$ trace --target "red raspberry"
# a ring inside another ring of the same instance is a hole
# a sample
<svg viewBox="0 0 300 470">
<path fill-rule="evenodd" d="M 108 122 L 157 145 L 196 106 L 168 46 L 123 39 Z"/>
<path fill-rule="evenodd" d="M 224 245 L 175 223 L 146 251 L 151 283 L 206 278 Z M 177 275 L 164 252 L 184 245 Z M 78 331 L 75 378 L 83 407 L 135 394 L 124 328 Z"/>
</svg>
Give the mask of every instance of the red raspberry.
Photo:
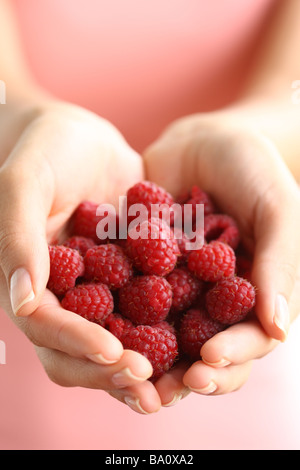
<svg viewBox="0 0 300 470">
<path fill-rule="evenodd" d="M 78 206 L 73 215 L 72 220 L 73 225 L 72 227 L 73 235 L 78 235 L 93 239 L 96 244 L 106 243 L 110 238 L 114 239 L 118 230 L 118 217 L 112 210 L 111 214 L 106 208 L 103 211 L 104 215 L 97 215 L 97 210 L 100 205 L 90 201 L 84 201 Z M 108 234 L 98 228 L 97 227 L 100 221 L 106 219 L 109 226 L 105 228 L 108 232 L 110 228 L 116 233 Z"/>
<path fill-rule="evenodd" d="M 150 362 L 153 368 L 152 378 L 157 378 L 161 376 L 166 372 L 171 369 L 178 355 L 178 346 L 176 336 L 165 329 L 157 328 L 147 325 L 141 325 L 128 330 L 126 335 L 123 336 L 122 343 L 124 348 L 133 350 L 145 356 Z"/>
<path fill-rule="evenodd" d="M 93 240 L 91 238 L 87 238 L 82 236 L 73 236 L 69 238 L 63 243 L 63 245 L 76 250 L 84 257 L 88 249 L 92 248 L 95 244 Z"/>
<path fill-rule="evenodd" d="M 203 204 L 204 204 L 204 215 L 207 215 L 212 213 L 215 212 L 215 207 L 213 202 L 208 194 L 200 188 L 198 186 L 194 185 L 191 190 L 190 193 L 189 197 L 185 203 L 186 204 L 190 204 L 194 207 L 192 207 L 193 218 L 195 219 L 196 215 L 196 205 Z"/>
<path fill-rule="evenodd" d="M 183 317 L 179 329 L 179 334 L 178 334 L 181 351 L 193 360 L 200 360 L 200 351 L 203 344 L 215 335 L 225 329 L 224 325 L 217 321 L 212 319 L 204 309 L 190 309 Z"/>
<path fill-rule="evenodd" d="M 230 325 L 238 322 L 244 319 L 255 304 L 255 289 L 250 282 L 242 278 L 235 276 L 237 277 L 222 280 L 206 293 L 206 308 L 211 317 L 224 324 Z"/>
<path fill-rule="evenodd" d="M 120 246 L 113 244 L 102 245 L 96 246 L 88 250 L 84 258 L 85 268 L 85 279 L 91 282 L 91 280 L 104 283 L 108 285 L 110 289 L 117 289 L 123 287 L 133 275 L 132 264 Z"/>
<path fill-rule="evenodd" d="M 198 250 L 192 251 L 189 256 L 188 265 L 189 270 L 196 276 L 204 281 L 215 282 L 221 279 L 231 277 L 235 274 L 236 258 L 233 249 L 227 244 L 217 241 L 213 241 Z"/>
<path fill-rule="evenodd" d="M 144 274 L 151 274 L 165 276 L 174 269 L 179 255 L 180 254 L 177 242 L 171 229 L 161 220 L 153 218 L 149 220 L 144 221 L 135 228 L 129 230 L 126 245 L 126 252 L 132 261 L 135 267 Z"/>
<path fill-rule="evenodd" d="M 134 324 L 143 324 L 152 325 L 165 319 L 169 312 L 172 304 L 172 290 L 170 285 L 165 278 L 152 275 L 143 275 L 135 278 L 128 282 L 119 292 L 119 309 L 122 314 L 131 320 Z"/>
<path fill-rule="evenodd" d="M 55 245 L 53 246 L 49 246 L 50 268 L 50 273 L 47 287 L 57 296 L 63 295 L 69 288 L 74 287 L 77 279 L 84 274 L 84 265 L 82 257 L 78 251 L 61 245 Z"/>
<path fill-rule="evenodd" d="M 235 250 L 238 246 L 240 239 L 240 233 L 237 224 L 233 218 L 225 214 L 210 214 L 205 217 L 204 222 L 204 236 L 207 242 L 214 240 L 220 241 L 229 245 Z"/>
<path fill-rule="evenodd" d="M 174 204 L 174 200 L 172 196 L 163 188 L 152 182 L 148 181 L 144 181 L 136 184 L 127 191 L 127 209 L 129 210 L 130 207 L 135 204 L 143 204 L 147 209 L 149 219 L 151 216 L 151 205 L 159 205 L 166 204 L 167 206 L 171 206 Z M 131 220 L 131 217 L 128 218 Z"/>
<path fill-rule="evenodd" d="M 173 295 L 172 306 L 171 308 L 172 312 L 181 312 L 190 308 L 197 299 L 202 291 L 202 287 L 203 283 L 198 279 L 186 268 L 175 268 L 166 278 L 170 285 L 172 289 Z"/>
<path fill-rule="evenodd" d="M 105 328 L 109 331 L 120 340 L 122 340 L 123 334 L 127 334 L 127 330 L 134 327 L 134 326 L 130 320 L 121 315 L 117 313 L 110 313 L 105 320 L 105 325 L 104 323 Z"/>
<path fill-rule="evenodd" d="M 104 284 L 98 283 L 92 283 L 90 284 L 81 284 L 67 291 L 61 302 L 62 307 L 79 315 L 90 321 L 102 325 L 108 315 L 113 312 L 114 304 L 112 295 L 108 287 Z"/>
</svg>

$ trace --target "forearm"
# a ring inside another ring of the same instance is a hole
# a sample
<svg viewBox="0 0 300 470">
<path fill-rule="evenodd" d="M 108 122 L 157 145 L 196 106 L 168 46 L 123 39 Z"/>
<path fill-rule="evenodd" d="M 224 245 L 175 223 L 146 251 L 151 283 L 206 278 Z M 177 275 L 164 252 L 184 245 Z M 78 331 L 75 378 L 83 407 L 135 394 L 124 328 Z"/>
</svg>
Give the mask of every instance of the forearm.
<svg viewBox="0 0 300 470">
<path fill-rule="evenodd" d="M 300 77 L 300 62 L 299 58 L 300 42 L 300 0 L 279 0 L 275 6 L 273 14 L 262 38 L 244 89 L 240 97 L 230 109 L 234 116 L 238 116 L 239 122 L 244 122 L 248 125 L 260 131 L 273 141 L 298 181 L 300 181 L 300 93 L 291 87 Z"/>
<path fill-rule="evenodd" d="M 272 100 L 277 97 L 290 98 L 290 93 L 291 83 L 295 80 L 300 78 L 300 63 L 299 59 L 300 37 L 300 4 L 299 0 L 277 0 L 274 5 L 272 13 L 266 25 L 255 53 L 253 59 L 249 75 L 242 93 L 242 98 L 246 99 L 252 97 Z"/>
</svg>

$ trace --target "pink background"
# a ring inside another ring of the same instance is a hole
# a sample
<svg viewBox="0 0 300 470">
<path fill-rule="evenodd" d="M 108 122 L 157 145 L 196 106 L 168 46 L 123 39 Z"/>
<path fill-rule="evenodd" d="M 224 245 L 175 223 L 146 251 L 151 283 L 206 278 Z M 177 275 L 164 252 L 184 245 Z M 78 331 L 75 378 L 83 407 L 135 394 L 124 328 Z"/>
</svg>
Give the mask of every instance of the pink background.
<svg viewBox="0 0 300 470">
<path fill-rule="evenodd" d="M 203 0 L 153 0 L 146 2 L 135 0 L 113 0 L 109 1 L 99 0 L 14 0 L 27 56 L 38 80 L 55 94 L 62 98 L 87 107 L 113 122 L 137 150 L 141 150 L 157 136 L 165 126 L 177 117 L 194 112 L 212 109 L 230 101 L 236 94 L 243 82 L 250 58 L 274 0 L 211 0 L 207 2 Z"/>
<path fill-rule="evenodd" d="M 224 1 L 174 0 L 153 0 L 149 2 L 113 0 L 106 2 L 99 0 L 14 0 L 25 52 L 39 82 L 59 97 L 80 104 L 111 120 L 124 134 L 130 144 L 140 151 L 158 135 L 169 122 L 185 114 L 213 109 L 227 103 L 234 98 L 245 77 L 250 59 L 273 0 L 230 0 Z M 61 388 L 50 382 L 36 356 L 32 345 L 2 312 L 0 319 L 0 339 L 6 342 L 6 365 L 0 365 L 0 449 L 168 449 L 300 449 L 300 376 L 298 370 L 300 359 L 300 319 L 293 326 L 288 341 L 267 357 L 256 362 L 249 381 L 240 391 L 221 397 L 208 397 L 191 394 L 175 407 L 162 409 L 159 413 L 149 416 L 138 415 L 103 392 L 95 390 Z"/>
</svg>

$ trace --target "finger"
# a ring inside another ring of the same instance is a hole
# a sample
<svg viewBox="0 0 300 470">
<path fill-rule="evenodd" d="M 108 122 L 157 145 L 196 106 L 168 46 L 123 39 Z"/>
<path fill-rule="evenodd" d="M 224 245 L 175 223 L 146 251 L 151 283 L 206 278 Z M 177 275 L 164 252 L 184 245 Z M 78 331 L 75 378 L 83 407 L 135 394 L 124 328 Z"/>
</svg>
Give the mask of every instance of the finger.
<svg viewBox="0 0 300 470">
<path fill-rule="evenodd" d="M 50 350 L 47 348 L 36 347 L 37 353 L 50 379 L 55 383 L 61 386 L 68 387 L 81 387 L 93 389 L 112 390 L 133 386 L 138 383 L 142 383 L 147 380 L 152 373 L 152 368 L 145 357 L 133 351 L 126 350 L 118 362 L 111 365 L 105 365 L 97 364 L 87 359 L 81 359 L 72 357 L 67 354 L 54 350 Z"/>
<path fill-rule="evenodd" d="M 181 363 L 157 380 L 155 383 L 156 390 L 158 391 L 162 404 L 162 406 L 166 407 L 173 406 L 188 395 L 190 391 L 183 383 L 183 377 L 188 367 L 186 362 L 182 361 Z"/>
<path fill-rule="evenodd" d="M 47 283 L 49 272 L 49 256 L 46 235 L 46 227 L 47 205 L 42 196 L 47 185 L 37 167 L 29 163 L 25 166 L 20 162 L 8 160 L 7 164 L 0 170 L 0 210 L 1 214 L 0 229 L 0 266 L 5 276 L 10 296 L 12 311 L 17 315 L 28 315 L 36 308 Z M 44 185 L 43 192 L 40 185 Z M 51 200 L 50 190 L 48 195 Z"/>
<path fill-rule="evenodd" d="M 190 390 L 203 395 L 217 395 L 230 393 L 239 389 L 245 384 L 249 377 L 252 366 L 252 361 L 241 365 L 233 365 L 219 369 L 208 366 L 201 361 L 194 363 L 186 373 L 183 378 L 183 382 Z"/>
<path fill-rule="evenodd" d="M 291 320 L 289 302 L 295 286 L 300 258 L 299 233 L 300 235 L 299 198 L 299 190 L 293 190 L 293 181 L 291 181 L 288 195 L 286 188 L 282 188 L 280 183 L 265 194 L 263 200 L 257 205 L 255 217 L 255 237 L 256 243 L 254 261 L 251 279 L 253 283 L 257 287 L 256 308 L 257 315 L 267 333 L 274 338 L 282 341 L 286 340 Z"/>
<path fill-rule="evenodd" d="M 100 364 L 110 364 L 119 360 L 123 353 L 123 348 L 120 342 L 117 338 L 104 328 L 97 324 L 89 321 L 74 312 L 62 309 L 57 299 L 50 291 L 46 290 L 41 301 L 41 305 L 28 317 L 16 319 L 17 324 L 33 344 L 60 351 L 77 358 L 88 358 Z"/>
<path fill-rule="evenodd" d="M 212 367 L 218 368 L 241 364 L 260 358 L 271 352 L 280 342 L 268 336 L 258 321 L 255 319 L 236 324 L 214 336 L 203 345 L 200 352 L 201 357 L 204 363 Z"/>
<path fill-rule="evenodd" d="M 158 393 L 154 385 L 149 380 L 144 382 L 130 387 L 125 388 L 125 389 L 109 391 L 109 394 L 120 402 L 125 404 L 135 412 L 146 415 L 158 412 L 161 407 L 161 401 Z"/>
</svg>

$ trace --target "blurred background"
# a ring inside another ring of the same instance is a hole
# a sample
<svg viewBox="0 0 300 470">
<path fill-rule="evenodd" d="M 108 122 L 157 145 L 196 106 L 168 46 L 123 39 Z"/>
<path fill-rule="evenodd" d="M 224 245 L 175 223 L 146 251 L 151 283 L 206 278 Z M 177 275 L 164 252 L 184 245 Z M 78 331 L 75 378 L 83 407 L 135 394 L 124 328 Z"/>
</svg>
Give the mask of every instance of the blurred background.
<svg viewBox="0 0 300 470">
<path fill-rule="evenodd" d="M 187 114 L 215 109 L 232 101 L 240 91 L 275 0 L 228 0 L 224 1 L 174 0 L 143 2 L 136 0 L 106 2 L 102 0 L 13 0 L 26 55 L 38 81 L 56 96 L 83 106 L 105 117 L 116 125 L 135 149 L 141 151 L 173 120 Z"/>
<path fill-rule="evenodd" d="M 212 110 L 232 102 L 242 87 L 273 4 L 272 0 L 212 0 L 208 2 L 196 0 L 153 0 L 149 2 L 112 0 L 108 2 L 99 0 L 12 0 L 26 57 L 39 83 L 56 96 L 88 108 L 113 122 L 136 150 L 141 151 L 173 120 L 187 114 Z M 256 362 L 249 380 L 241 390 L 226 396 L 208 397 L 191 394 L 176 406 L 162 409 L 159 413 L 149 416 L 138 415 L 102 391 L 79 389 L 64 389 L 50 382 L 36 356 L 33 347 L 20 331 L 8 320 L 5 314 L 0 314 L 0 339 L 6 343 L 6 365 L 0 365 L 0 449 L 14 450 L 19 449 L 168 449 L 269 449 L 300 449 L 300 341 L 300 318 L 294 325 L 287 341 L 268 356 Z"/>
</svg>

